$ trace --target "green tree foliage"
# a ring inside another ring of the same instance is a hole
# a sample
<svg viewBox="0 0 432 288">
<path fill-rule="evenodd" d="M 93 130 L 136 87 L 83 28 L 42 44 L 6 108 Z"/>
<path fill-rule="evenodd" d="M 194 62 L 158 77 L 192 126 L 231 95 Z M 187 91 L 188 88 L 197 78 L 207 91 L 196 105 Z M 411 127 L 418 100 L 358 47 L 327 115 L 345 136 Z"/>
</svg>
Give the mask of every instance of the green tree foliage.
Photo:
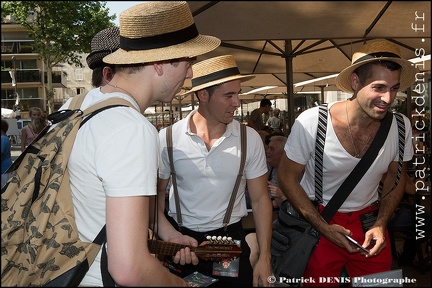
<svg viewBox="0 0 432 288">
<path fill-rule="evenodd" d="M 109 15 L 109 9 L 105 7 L 106 2 L 100 1 L 2 1 L 2 15 L 12 15 L 15 21 L 27 28 L 30 37 L 34 40 L 33 47 L 33 51 L 40 54 L 41 58 L 45 65 L 47 74 L 47 106 L 49 113 L 54 112 L 54 95 L 52 85 L 52 68 L 59 63 L 67 63 L 78 67 L 82 67 L 80 53 L 89 53 L 91 50 L 91 40 L 96 33 L 103 29 L 114 26 L 112 22 L 116 17 L 115 15 Z"/>
</svg>

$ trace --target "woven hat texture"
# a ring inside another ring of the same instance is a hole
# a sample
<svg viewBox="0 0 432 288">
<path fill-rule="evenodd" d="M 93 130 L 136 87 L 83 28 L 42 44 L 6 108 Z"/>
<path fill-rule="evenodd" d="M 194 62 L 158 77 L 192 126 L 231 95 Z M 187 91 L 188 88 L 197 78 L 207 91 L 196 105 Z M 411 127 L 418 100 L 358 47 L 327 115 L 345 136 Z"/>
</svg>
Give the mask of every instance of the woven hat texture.
<svg viewBox="0 0 432 288">
<path fill-rule="evenodd" d="M 103 59 L 106 55 L 110 54 L 119 49 L 120 45 L 120 29 L 117 27 L 111 27 L 102 30 L 96 34 L 93 38 L 91 42 L 91 53 L 87 56 L 86 60 L 88 65 L 90 69 L 94 69 L 104 64 Z"/>
<path fill-rule="evenodd" d="M 415 80 L 415 75 L 419 70 L 408 60 L 401 58 L 400 48 L 394 43 L 384 40 L 376 41 L 370 42 L 362 46 L 361 49 L 353 54 L 351 66 L 348 67 L 341 71 L 335 79 L 336 85 L 342 91 L 351 93 L 353 92 L 350 79 L 351 75 L 359 66 L 372 62 L 380 60 L 388 60 L 399 64 L 402 68 L 400 78 L 400 86 L 399 90 L 403 90 L 414 84 Z"/>
<path fill-rule="evenodd" d="M 221 56 L 210 58 L 197 63 L 192 66 L 193 73 L 193 77 L 191 80 L 192 84 L 192 88 L 188 91 L 183 94 L 188 94 L 208 87 L 222 83 L 239 79 L 243 82 L 255 78 L 255 75 L 241 75 L 236 62 L 232 55 L 224 55 Z"/>
<path fill-rule="evenodd" d="M 219 46 L 221 41 L 217 37 L 203 35 L 199 34 L 189 7 L 186 1 L 151 1 L 136 5 L 124 11 L 120 15 L 120 49 L 104 58 L 103 61 L 110 64 L 127 64 L 144 63 L 174 59 L 195 57 L 213 50 Z"/>
</svg>

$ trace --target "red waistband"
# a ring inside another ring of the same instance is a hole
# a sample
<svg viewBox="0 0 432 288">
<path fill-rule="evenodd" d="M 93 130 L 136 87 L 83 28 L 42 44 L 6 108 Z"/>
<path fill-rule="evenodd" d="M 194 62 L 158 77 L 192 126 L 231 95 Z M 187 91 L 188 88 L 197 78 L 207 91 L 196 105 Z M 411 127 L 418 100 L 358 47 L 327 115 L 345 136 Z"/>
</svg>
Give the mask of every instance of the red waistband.
<svg viewBox="0 0 432 288">
<path fill-rule="evenodd" d="M 369 206 L 357 211 L 345 212 L 341 212 L 337 211 L 335 215 L 346 215 L 351 216 L 360 215 L 368 212 L 377 210 L 379 207 L 380 206 L 376 203 Z M 322 211 L 324 208 L 324 207 L 321 203 L 319 206 L 319 211 L 322 212 Z"/>
</svg>

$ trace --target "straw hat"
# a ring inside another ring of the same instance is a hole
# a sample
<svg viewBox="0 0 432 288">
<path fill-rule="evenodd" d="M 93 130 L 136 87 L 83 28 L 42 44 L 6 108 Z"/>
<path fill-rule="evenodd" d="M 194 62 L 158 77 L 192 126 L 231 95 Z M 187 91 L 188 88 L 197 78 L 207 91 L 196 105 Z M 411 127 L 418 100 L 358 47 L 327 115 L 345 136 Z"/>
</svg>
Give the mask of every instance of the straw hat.
<svg viewBox="0 0 432 288">
<path fill-rule="evenodd" d="M 352 64 L 340 72 L 335 81 L 338 88 L 343 91 L 351 93 L 353 92 L 350 79 L 352 73 L 359 67 L 364 64 L 380 60 L 386 60 L 394 62 L 402 66 L 400 78 L 400 86 L 399 90 L 403 90 L 411 86 L 415 81 L 415 74 L 419 71 L 413 65 L 412 63 L 405 59 L 401 58 L 400 50 L 398 46 L 388 41 L 381 40 L 379 41 L 370 42 L 362 46 L 361 50 L 354 53 L 352 59 Z"/>
<path fill-rule="evenodd" d="M 241 75 L 234 58 L 232 55 L 225 55 L 211 58 L 197 63 L 192 66 L 193 74 L 193 78 L 191 79 L 192 85 L 192 89 L 183 94 L 184 95 L 215 85 L 222 83 L 239 79 L 241 80 L 241 82 L 247 81 L 255 77 L 254 75 Z"/>
<path fill-rule="evenodd" d="M 194 20 L 188 5 L 186 1 L 149 1 L 134 6 L 124 11 L 120 15 L 120 49 L 113 53 L 103 58 L 103 62 L 111 64 L 127 64 L 144 63 L 174 59 L 186 57 L 188 58 L 193 57 L 212 51 L 220 45 L 220 39 L 210 36 L 200 35 L 195 25 Z"/>
<path fill-rule="evenodd" d="M 86 60 L 89 67 L 92 70 L 104 64 L 102 60 L 106 55 L 110 54 L 120 48 L 120 31 L 118 27 L 111 27 L 102 30 L 96 34 L 93 38 L 91 42 L 91 53 L 87 56 Z"/>
</svg>

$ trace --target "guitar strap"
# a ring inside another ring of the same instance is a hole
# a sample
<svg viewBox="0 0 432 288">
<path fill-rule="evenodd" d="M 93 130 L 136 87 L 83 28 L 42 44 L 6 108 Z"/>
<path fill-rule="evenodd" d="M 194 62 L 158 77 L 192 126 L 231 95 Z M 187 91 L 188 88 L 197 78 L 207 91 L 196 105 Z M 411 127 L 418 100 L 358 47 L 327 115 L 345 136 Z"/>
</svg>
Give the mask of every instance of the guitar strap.
<svg viewBox="0 0 432 288">
<path fill-rule="evenodd" d="M 246 134 L 246 127 L 244 124 L 240 124 L 241 146 L 241 160 L 239 170 L 233 190 L 231 196 L 226 212 L 223 222 L 225 232 L 226 231 L 232 211 L 237 192 L 239 187 L 241 178 L 243 175 L 246 156 L 247 139 Z M 172 125 L 167 127 L 166 133 L 166 137 L 167 147 L 170 165 L 171 175 L 171 179 L 173 187 L 176 207 L 177 222 L 180 230 L 183 225 L 182 220 L 179 199 L 176 178 L 176 174 L 173 162 L 173 153 L 172 130 Z"/>
</svg>

